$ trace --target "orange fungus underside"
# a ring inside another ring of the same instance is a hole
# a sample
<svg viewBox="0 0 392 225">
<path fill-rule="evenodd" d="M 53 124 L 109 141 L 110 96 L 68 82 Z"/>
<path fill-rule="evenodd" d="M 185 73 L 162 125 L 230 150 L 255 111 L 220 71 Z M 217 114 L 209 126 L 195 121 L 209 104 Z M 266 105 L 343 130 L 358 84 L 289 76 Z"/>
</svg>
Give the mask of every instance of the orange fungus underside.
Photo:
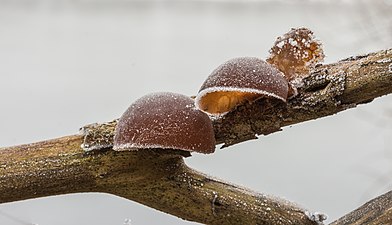
<svg viewBox="0 0 392 225">
<path fill-rule="evenodd" d="M 236 91 L 220 91 L 216 92 L 212 92 L 206 94 L 200 99 L 199 106 L 202 110 L 212 114 L 221 114 L 230 111 L 237 106 L 246 102 L 247 101 L 253 101 L 263 96 L 263 95 L 255 93 L 248 93 Z"/>
</svg>

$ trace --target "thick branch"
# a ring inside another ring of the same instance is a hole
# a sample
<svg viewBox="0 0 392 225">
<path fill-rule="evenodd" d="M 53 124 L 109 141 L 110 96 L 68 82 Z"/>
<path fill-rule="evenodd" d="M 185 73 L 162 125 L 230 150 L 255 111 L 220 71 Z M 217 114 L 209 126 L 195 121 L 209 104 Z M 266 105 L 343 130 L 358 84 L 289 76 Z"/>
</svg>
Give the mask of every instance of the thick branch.
<svg viewBox="0 0 392 225">
<path fill-rule="evenodd" d="M 219 143 L 223 143 L 227 146 L 250 139 L 254 139 L 255 135 L 262 134 L 266 135 L 281 130 L 282 127 L 335 114 L 341 111 L 354 107 L 359 104 L 369 102 L 376 98 L 387 94 L 392 93 L 392 73 L 391 69 L 392 59 L 392 49 L 389 49 L 364 56 L 354 57 L 336 63 L 319 66 L 312 72 L 309 77 L 305 78 L 303 87 L 299 89 L 299 95 L 292 99 L 286 104 L 279 102 L 268 102 L 261 100 L 257 102 L 239 107 L 234 111 L 222 118 L 215 121 L 216 138 Z"/>
<path fill-rule="evenodd" d="M 390 191 L 368 202 L 359 208 L 337 220 L 329 225 L 373 225 L 392 224 L 392 191 Z"/>
<path fill-rule="evenodd" d="M 190 153 L 179 151 L 157 150 L 142 150 L 135 152 L 116 152 L 109 149 L 89 152 L 87 153 L 80 148 L 83 138 L 82 136 L 70 136 L 49 141 L 9 148 L 0 149 L 0 203 L 60 194 L 84 192 L 102 192 L 109 193 L 129 199 L 188 220 L 209 224 L 317 224 L 311 220 L 311 214 L 289 202 L 256 193 L 246 189 L 211 178 L 189 168 L 184 164 L 183 157 Z"/>
</svg>

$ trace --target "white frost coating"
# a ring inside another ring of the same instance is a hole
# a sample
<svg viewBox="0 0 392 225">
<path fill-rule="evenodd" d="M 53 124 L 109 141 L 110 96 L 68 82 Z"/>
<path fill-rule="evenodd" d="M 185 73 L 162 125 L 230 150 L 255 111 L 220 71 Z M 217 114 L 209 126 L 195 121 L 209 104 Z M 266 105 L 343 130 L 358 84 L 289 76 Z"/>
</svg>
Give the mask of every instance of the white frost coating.
<svg viewBox="0 0 392 225">
<path fill-rule="evenodd" d="M 179 94 L 163 92 L 159 93 L 154 93 L 144 96 L 133 103 L 121 117 L 117 125 L 115 132 L 113 149 L 118 151 L 125 150 L 132 150 L 153 148 L 170 149 L 179 149 L 187 151 L 195 151 L 205 153 L 212 153 L 215 148 L 215 141 L 211 121 L 208 116 L 195 108 L 192 98 Z"/>
<path fill-rule="evenodd" d="M 278 48 L 282 48 L 284 44 L 284 41 L 281 41 L 276 44 L 276 45 Z"/>
<path fill-rule="evenodd" d="M 392 59 L 388 58 L 384 59 L 382 59 L 375 62 L 379 63 L 385 63 L 392 62 Z"/>
<path fill-rule="evenodd" d="M 315 222 L 320 225 L 321 225 L 325 224 L 322 222 L 325 221 L 328 217 L 327 215 L 319 212 L 316 212 L 312 213 L 308 211 L 305 211 L 305 215 L 311 220 Z"/>
<path fill-rule="evenodd" d="M 200 104 L 202 98 L 207 94 L 215 92 L 230 92 L 228 91 L 236 92 L 249 93 L 260 94 L 260 97 L 265 96 L 273 97 L 281 100 L 285 102 L 287 101 L 283 98 L 275 94 L 261 90 L 257 89 L 247 88 L 224 87 L 214 87 L 212 88 L 207 88 L 200 92 L 198 94 L 195 100 L 195 104 L 196 108 L 205 112 L 202 108 Z M 221 116 L 227 113 L 228 112 L 223 112 L 225 113 L 218 114 Z M 211 113 L 206 112 L 207 114 L 212 115 Z"/>
<path fill-rule="evenodd" d="M 296 40 L 292 38 L 289 38 L 288 42 L 291 46 L 296 47 L 298 44 Z"/>
<path fill-rule="evenodd" d="M 263 84 L 268 86 L 275 84 L 279 86 L 284 85 L 284 74 L 282 73 L 270 64 L 258 58 L 254 57 L 242 57 L 229 60 L 222 64 L 211 73 L 202 86 L 200 90 L 213 87 L 236 87 L 240 88 L 244 87 L 253 88 L 261 88 L 258 84 Z"/>
<path fill-rule="evenodd" d="M 315 38 L 313 32 L 306 28 L 293 28 L 288 32 L 282 36 L 278 37 L 274 45 L 270 51 L 270 55 L 269 59 L 271 63 L 276 65 L 288 78 L 290 80 L 296 77 L 302 77 L 308 74 L 310 69 L 316 66 L 316 64 L 322 62 L 324 58 L 324 55 L 321 42 Z"/>
<path fill-rule="evenodd" d="M 388 67 L 388 72 L 391 73 L 392 73 L 392 63 L 389 62 L 392 62 L 392 59 L 390 58 L 385 58 L 387 59 L 382 59 L 375 62 L 380 63 L 390 63 Z"/>
<path fill-rule="evenodd" d="M 97 144 L 90 146 L 86 144 L 82 144 L 80 147 L 85 151 L 87 152 L 90 151 L 98 149 L 100 149 L 110 148 L 114 145 L 106 144 L 108 145 L 104 145 L 100 144 L 102 145 Z"/>
<path fill-rule="evenodd" d="M 141 149 L 156 149 L 154 148 L 161 149 L 178 149 L 178 147 L 176 146 L 169 146 L 154 144 L 120 144 L 122 145 L 117 145 L 113 146 L 113 150 L 120 151 L 137 151 Z M 184 148 L 180 150 L 193 152 L 194 150 L 195 149 L 188 148 Z"/>
<path fill-rule="evenodd" d="M 264 193 L 255 192 L 254 190 L 250 189 L 247 187 L 241 186 L 214 176 L 200 172 L 197 173 L 199 173 L 205 177 L 211 180 L 214 180 L 218 182 L 225 183 L 231 186 L 236 187 L 237 190 L 240 191 L 245 194 L 248 195 L 254 196 L 258 198 L 256 201 L 260 202 L 262 199 L 265 204 L 269 204 L 269 202 L 279 203 L 280 204 L 288 207 L 292 209 L 296 209 L 300 211 L 305 213 L 310 212 L 298 204 L 287 199 L 281 196 L 276 196 Z"/>
<path fill-rule="evenodd" d="M 294 78 L 294 79 L 290 81 L 290 84 L 297 88 L 300 88 L 304 86 L 304 84 L 303 79 L 299 78 Z"/>
<path fill-rule="evenodd" d="M 218 197 L 218 196 L 217 192 L 213 191 L 212 193 L 213 195 L 213 199 L 211 203 L 212 212 L 214 216 L 216 216 L 215 207 L 216 200 Z"/>
</svg>

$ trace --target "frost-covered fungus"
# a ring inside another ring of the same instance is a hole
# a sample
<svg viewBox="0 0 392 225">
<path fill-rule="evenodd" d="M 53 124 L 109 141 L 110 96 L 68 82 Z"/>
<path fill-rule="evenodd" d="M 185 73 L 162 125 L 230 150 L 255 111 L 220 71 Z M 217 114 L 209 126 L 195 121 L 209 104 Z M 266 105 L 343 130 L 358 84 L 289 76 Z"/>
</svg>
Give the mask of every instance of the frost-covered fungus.
<svg viewBox="0 0 392 225">
<path fill-rule="evenodd" d="M 318 63 L 322 62 L 324 58 L 324 55 L 321 43 L 315 37 L 312 31 L 306 28 L 292 28 L 289 32 L 280 37 L 278 37 L 270 51 L 270 56 L 266 61 L 276 66 L 279 70 L 283 72 L 289 81 L 291 81 L 297 78 L 301 78 L 309 74 L 310 69 L 314 67 Z"/>
<path fill-rule="evenodd" d="M 263 60 L 253 57 L 242 57 L 232 59 L 219 66 L 218 68 L 214 70 L 201 87 L 195 101 L 197 107 L 203 111 L 213 115 L 221 115 L 231 110 L 235 107 L 247 101 L 253 101 L 262 97 L 279 99 L 286 102 L 288 91 L 288 84 L 282 73 L 273 66 Z"/>
<path fill-rule="evenodd" d="M 213 153 L 215 149 L 215 138 L 211 120 L 207 115 L 194 107 L 194 101 L 190 98 L 184 95 L 166 92 L 147 94 L 133 103 L 120 118 L 115 131 L 114 142 L 114 150 L 121 151 L 151 148 L 175 149 L 205 153 Z"/>
</svg>

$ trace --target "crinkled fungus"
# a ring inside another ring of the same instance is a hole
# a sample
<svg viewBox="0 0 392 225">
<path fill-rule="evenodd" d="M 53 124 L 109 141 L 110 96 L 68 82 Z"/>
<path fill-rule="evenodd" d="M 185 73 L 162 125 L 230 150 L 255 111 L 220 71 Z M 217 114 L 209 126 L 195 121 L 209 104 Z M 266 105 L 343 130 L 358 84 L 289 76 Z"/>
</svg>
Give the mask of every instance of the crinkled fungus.
<svg viewBox="0 0 392 225">
<path fill-rule="evenodd" d="M 147 95 L 139 99 L 131 105 L 121 117 L 115 130 L 114 145 L 114 150 L 122 151 L 125 150 L 133 150 L 147 148 L 180 149 L 178 150 L 193 151 L 203 153 L 213 153 L 215 149 L 215 139 L 211 120 L 207 115 L 194 107 L 194 101 L 190 98 L 184 95 L 166 92 L 160 92 Z"/>
<path fill-rule="evenodd" d="M 279 99 L 286 102 L 288 91 L 288 84 L 282 73 L 273 66 L 263 60 L 253 57 L 242 57 L 232 59 L 219 66 L 218 68 L 214 70 L 201 87 L 195 101 L 197 107 L 202 110 L 210 114 L 217 115 L 223 114 L 231 110 L 238 105 L 248 101 L 253 101 L 261 97 L 267 97 Z"/>
<path fill-rule="evenodd" d="M 301 78 L 309 74 L 310 69 L 314 67 L 318 63 L 322 62 L 324 58 L 324 55 L 321 42 L 316 39 L 312 31 L 306 28 L 293 28 L 288 32 L 280 37 L 278 37 L 270 51 L 270 56 L 266 61 L 276 66 L 279 70 L 283 72 L 289 81 L 291 81 L 297 78 Z"/>
</svg>

